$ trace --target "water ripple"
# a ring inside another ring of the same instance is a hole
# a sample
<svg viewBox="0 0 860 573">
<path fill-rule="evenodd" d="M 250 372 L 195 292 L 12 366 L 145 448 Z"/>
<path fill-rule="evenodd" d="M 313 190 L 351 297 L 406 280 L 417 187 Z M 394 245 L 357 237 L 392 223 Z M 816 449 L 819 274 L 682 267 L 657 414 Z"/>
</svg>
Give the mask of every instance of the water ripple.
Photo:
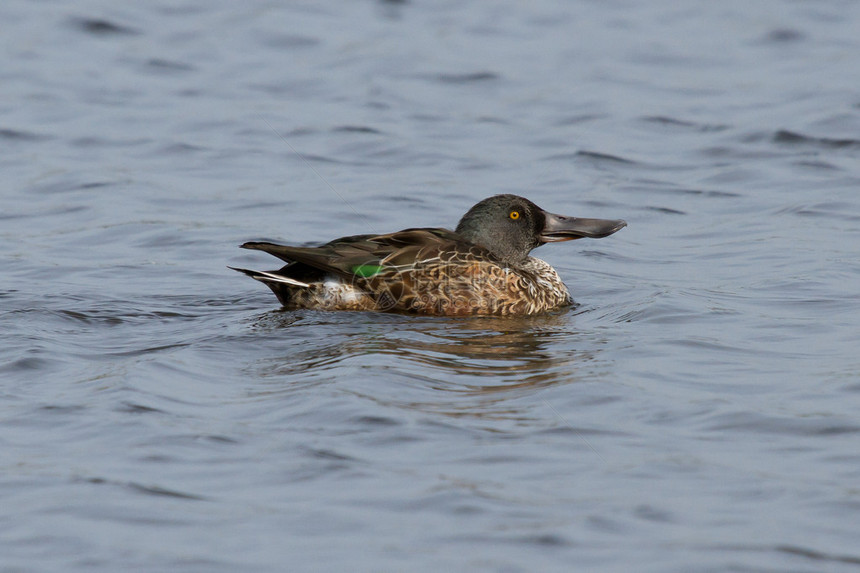
<svg viewBox="0 0 860 573">
<path fill-rule="evenodd" d="M 113 36 L 136 35 L 140 34 L 140 31 L 134 28 L 120 24 L 104 19 L 84 17 L 82 18 L 73 18 L 70 23 L 79 30 L 95 36 Z"/>
</svg>

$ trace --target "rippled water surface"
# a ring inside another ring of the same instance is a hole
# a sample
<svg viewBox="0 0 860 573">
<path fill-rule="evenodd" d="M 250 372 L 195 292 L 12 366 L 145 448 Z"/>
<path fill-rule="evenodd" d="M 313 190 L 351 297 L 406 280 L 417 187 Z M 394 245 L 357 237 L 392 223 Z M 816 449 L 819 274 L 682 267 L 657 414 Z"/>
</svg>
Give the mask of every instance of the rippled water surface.
<svg viewBox="0 0 860 573">
<path fill-rule="evenodd" d="M 0 173 L 0 571 L 655 571 L 856 571 L 860 565 L 860 40 L 860 3 L 843 1 L 677 2 L 142 2 L 5 0 L 0 6 Z M 571 288 L 578 307 L 531 319 L 448 319 L 360 313 L 283 312 L 267 288 L 225 267 L 276 268 L 269 256 L 236 248 L 247 239 L 314 245 L 334 237 L 418 226 L 451 226 L 477 200 L 501 192 L 523 194 L 551 212 L 627 220 L 630 226 L 609 238 L 545 246 L 534 253 L 553 264 Z"/>
</svg>

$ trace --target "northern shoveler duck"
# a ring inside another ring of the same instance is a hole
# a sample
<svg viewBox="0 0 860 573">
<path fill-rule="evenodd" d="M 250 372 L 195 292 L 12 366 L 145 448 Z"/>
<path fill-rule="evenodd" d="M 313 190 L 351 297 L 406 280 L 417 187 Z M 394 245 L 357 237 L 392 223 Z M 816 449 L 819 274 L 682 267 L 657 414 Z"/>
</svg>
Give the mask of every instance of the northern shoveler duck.
<svg viewBox="0 0 860 573">
<path fill-rule="evenodd" d="M 569 292 L 557 273 L 548 263 L 528 255 L 533 249 L 546 243 L 609 236 L 627 225 L 625 221 L 567 217 L 546 212 L 527 199 L 513 195 L 498 195 L 479 202 L 462 217 L 455 231 L 439 228 L 414 228 L 383 235 L 362 235 L 339 238 L 319 247 L 294 247 L 262 242 L 246 242 L 241 248 L 265 251 L 289 263 L 278 270 L 262 271 L 235 269 L 267 285 L 287 309 L 387 311 L 446 316 L 481 315 L 528 315 L 552 310 L 572 303 Z"/>
</svg>

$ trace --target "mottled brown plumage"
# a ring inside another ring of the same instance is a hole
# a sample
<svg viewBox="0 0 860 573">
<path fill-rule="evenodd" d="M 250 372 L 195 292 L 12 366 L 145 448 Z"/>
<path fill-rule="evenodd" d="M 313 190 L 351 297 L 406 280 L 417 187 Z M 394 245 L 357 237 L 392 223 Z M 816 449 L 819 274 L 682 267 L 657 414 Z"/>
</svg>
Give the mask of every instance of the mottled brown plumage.
<svg viewBox="0 0 860 573">
<path fill-rule="evenodd" d="M 387 311 L 449 316 L 486 315 L 528 315 L 555 309 L 571 303 L 569 292 L 554 269 L 542 260 L 527 256 L 530 250 L 546 242 L 605 236 L 627 225 L 622 221 L 568 218 L 547 213 L 525 199 L 511 195 L 500 195 L 480 202 L 464 216 L 455 232 L 432 228 L 409 229 L 389 234 L 344 237 L 315 248 L 293 247 L 260 242 L 244 243 L 242 248 L 262 250 L 289 263 L 279 270 L 266 272 L 236 269 L 268 285 L 287 309 Z"/>
</svg>

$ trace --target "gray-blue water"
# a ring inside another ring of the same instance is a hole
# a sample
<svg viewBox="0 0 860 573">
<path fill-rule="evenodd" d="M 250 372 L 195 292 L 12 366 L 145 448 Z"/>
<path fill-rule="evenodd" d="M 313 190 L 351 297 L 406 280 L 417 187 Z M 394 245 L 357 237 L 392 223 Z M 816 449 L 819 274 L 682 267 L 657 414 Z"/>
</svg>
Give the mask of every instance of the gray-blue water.
<svg viewBox="0 0 860 573">
<path fill-rule="evenodd" d="M 260 571 L 737 571 L 856 571 L 860 564 L 860 3 L 847 1 L 597 2 L 393 2 L 61 1 L 3 0 L 0 14 L 0 571 Z M 609 238 L 545 246 L 534 252 L 558 268 L 580 306 L 555 315 L 519 320 L 425 318 L 363 313 L 282 312 L 269 289 L 225 267 L 276 268 L 272 257 L 236 248 L 247 239 L 314 245 L 339 236 L 423 226 L 452 226 L 476 200 L 501 192 L 525 195 L 552 213 L 628 220 L 630 226 Z"/>
</svg>

